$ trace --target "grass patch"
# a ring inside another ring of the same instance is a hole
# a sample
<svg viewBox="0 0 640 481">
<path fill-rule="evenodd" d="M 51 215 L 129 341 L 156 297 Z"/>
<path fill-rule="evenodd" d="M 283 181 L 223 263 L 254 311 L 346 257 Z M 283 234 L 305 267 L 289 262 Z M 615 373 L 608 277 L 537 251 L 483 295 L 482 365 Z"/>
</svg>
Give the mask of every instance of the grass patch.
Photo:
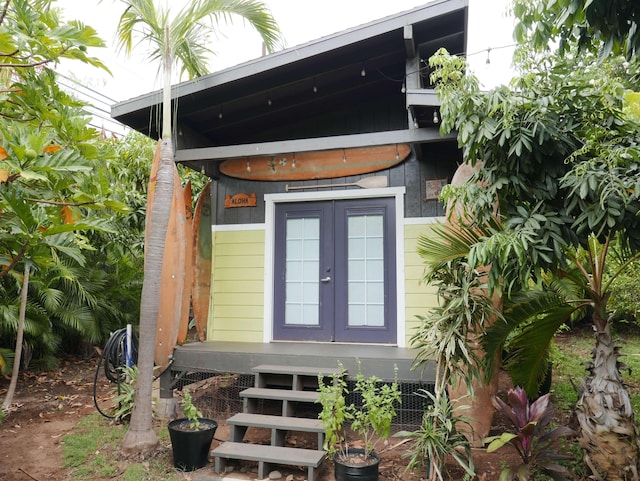
<svg viewBox="0 0 640 481">
<path fill-rule="evenodd" d="M 113 454 L 118 452 L 128 426 L 124 425 L 113 424 L 98 414 L 94 414 L 80 420 L 73 433 L 63 437 L 63 466 L 71 469 L 71 478 L 80 481 L 87 481 L 99 478 L 112 478 L 124 481 L 144 481 L 161 479 L 165 481 L 185 481 L 184 475 L 176 471 L 171 462 L 170 456 L 153 457 L 142 461 L 122 460 Z M 161 443 L 169 437 L 165 426 L 157 433 L 161 439 Z"/>
<path fill-rule="evenodd" d="M 577 394 L 571 383 L 572 379 L 576 383 L 587 376 L 586 368 L 591 358 L 591 352 L 595 344 L 594 336 L 590 330 L 573 331 L 568 335 L 562 335 L 558 336 L 553 356 L 554 367 L 552 388 L 554 405 L 560 409 L 569 410 L 574 408 L 578 398 Z M 623 355 L 620 360 L 627 365 L 629 369 L 622 372 L 623 379 L 627 386 L 635 413 L 640 412 L 640 354 L 640 334 L 634 331 L 617 333 L 617 343 L 620 347 Z"/>
</svg>

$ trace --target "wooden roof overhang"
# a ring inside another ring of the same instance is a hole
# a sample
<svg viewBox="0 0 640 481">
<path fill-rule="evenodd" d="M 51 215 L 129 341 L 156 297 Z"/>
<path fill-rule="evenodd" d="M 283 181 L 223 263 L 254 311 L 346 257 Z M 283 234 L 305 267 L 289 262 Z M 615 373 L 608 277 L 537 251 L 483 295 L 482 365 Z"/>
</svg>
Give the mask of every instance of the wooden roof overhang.
<svg viewBox="0 0 640 481">
<path fill-rule="evenodd" d="M 442 46 L 454 54 L 465 54 L 467 36 L 468 0 L 437 0 L 425 5 L 263 57 L 172 87 L 174 140 L 176 144 L 176 160 L 211 176 L 217 176 L 217 166 L 222 160 L 264 155 L 403 143 L 420 144 L 451 139 L 440 136 L 433 114 L 440 104 L 429 82 L 428 58 Z M 116 104 L 111 108 L 113 118 L 153 138 L 159 137 L 161 92 L 157 91 Z M 357 120 L 364 116 L 369 119 L 366 123 Z"/>
</svg>

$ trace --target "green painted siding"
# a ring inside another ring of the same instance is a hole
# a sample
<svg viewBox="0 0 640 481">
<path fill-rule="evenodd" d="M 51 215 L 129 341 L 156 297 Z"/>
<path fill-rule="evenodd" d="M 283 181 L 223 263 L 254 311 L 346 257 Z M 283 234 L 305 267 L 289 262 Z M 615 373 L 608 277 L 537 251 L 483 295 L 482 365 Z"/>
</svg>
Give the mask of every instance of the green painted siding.
<svg viewBox="0 0 640 481">
<path fill-rule="evenodd" d="M 213 252 L 212 309 L 209 317 L 207 339 L 225 341 L 263 342 L 264 261 L 264 244 L 265 234 L 263 230 L 239 230 L 237 231 L 218 231 L 213 233 L 212 244 Z"/>
<path fill-rule="evenodd" d="M 409 340 L 419 325 L 418 315 L 424 315 L 427 310 L 437 304 L 437 299 L 434 288 L 429 286 L 424 285 L 420 282 L 424 272 L 424 264 L 417 252 L 417 239 L 419 235 L 426 232 L 430 225 L 426 223 L 424 224 L 406 224 L 404 230 L 405 240 L 404 245 L 405 267 L 405 304 L 406 336 L 407 344 L 409 344 Z"/>
<path fill-rule="evenodd" d="M 208 339 L 226 341 L 263 342 L 264 284 L 264 248 L 265 234 L 263 230 L 214 231 L 213 240 L 213 259 L 212 306 L 208 327 Z M 420 284 L 424 269 L 422 261 L 416 251 L 418 235 L 426 231 L 429 224 L 424 225 L 408 224 L 404 227 L 405 240 L 404 245 L 405 267 L 405 307 L 406 337 L 407 343 L 419 323 L 416 316 L 422 315 L 437 303 L 434 289 Z"/>
</svg>

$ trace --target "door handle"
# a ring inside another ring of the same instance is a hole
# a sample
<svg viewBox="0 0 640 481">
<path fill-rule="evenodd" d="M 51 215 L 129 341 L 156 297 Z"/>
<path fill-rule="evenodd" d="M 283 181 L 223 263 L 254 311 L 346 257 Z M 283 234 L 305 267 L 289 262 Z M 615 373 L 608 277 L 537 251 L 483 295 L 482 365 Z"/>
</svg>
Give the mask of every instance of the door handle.
<svg viewBox="0 0 640 481">
<path fill-rule="evenodd" d="M 331 277 L 327 276 L 328 277 L 325 277 L 321 279 L 320 278 L 320 282 L 326 283 L 331 281 Z"/>
</svg>

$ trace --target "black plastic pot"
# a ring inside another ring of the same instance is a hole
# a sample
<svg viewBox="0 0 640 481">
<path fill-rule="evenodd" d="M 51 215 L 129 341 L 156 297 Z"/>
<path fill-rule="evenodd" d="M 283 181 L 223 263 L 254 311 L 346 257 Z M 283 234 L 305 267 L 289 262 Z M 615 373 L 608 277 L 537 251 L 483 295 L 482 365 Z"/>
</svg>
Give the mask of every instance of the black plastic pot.
<svg viewBox="0 0 640 481">
<path fill-rule="evenodd" d="M 376 452 L 371 452 L 369 456 L 375 458 L 375 463 L 364 465 L 352 465 L 344 462 L 338 453 L 334 455 L 334 473 L 336 481 L 378 481 L 378 470 L 380 461 L 380 457 Z M 364 455 L 364 449 L 357 449 L 349 449 L 349 453 Z"/>
<path fill-rule="evenodd" d="M 168 426 L 173 452 L 174 467 L 183 471 L 193 471 L 205 466 L 208 461 L 208 457 L 210 446 L 218 426 L 216 421 L 208 419 L 199 418 L 201 425 L 201 429 L 193 431 L 190 427 L 190 421 L 185 418 L 179 418 L 170 422 Z"/>
</svg>

